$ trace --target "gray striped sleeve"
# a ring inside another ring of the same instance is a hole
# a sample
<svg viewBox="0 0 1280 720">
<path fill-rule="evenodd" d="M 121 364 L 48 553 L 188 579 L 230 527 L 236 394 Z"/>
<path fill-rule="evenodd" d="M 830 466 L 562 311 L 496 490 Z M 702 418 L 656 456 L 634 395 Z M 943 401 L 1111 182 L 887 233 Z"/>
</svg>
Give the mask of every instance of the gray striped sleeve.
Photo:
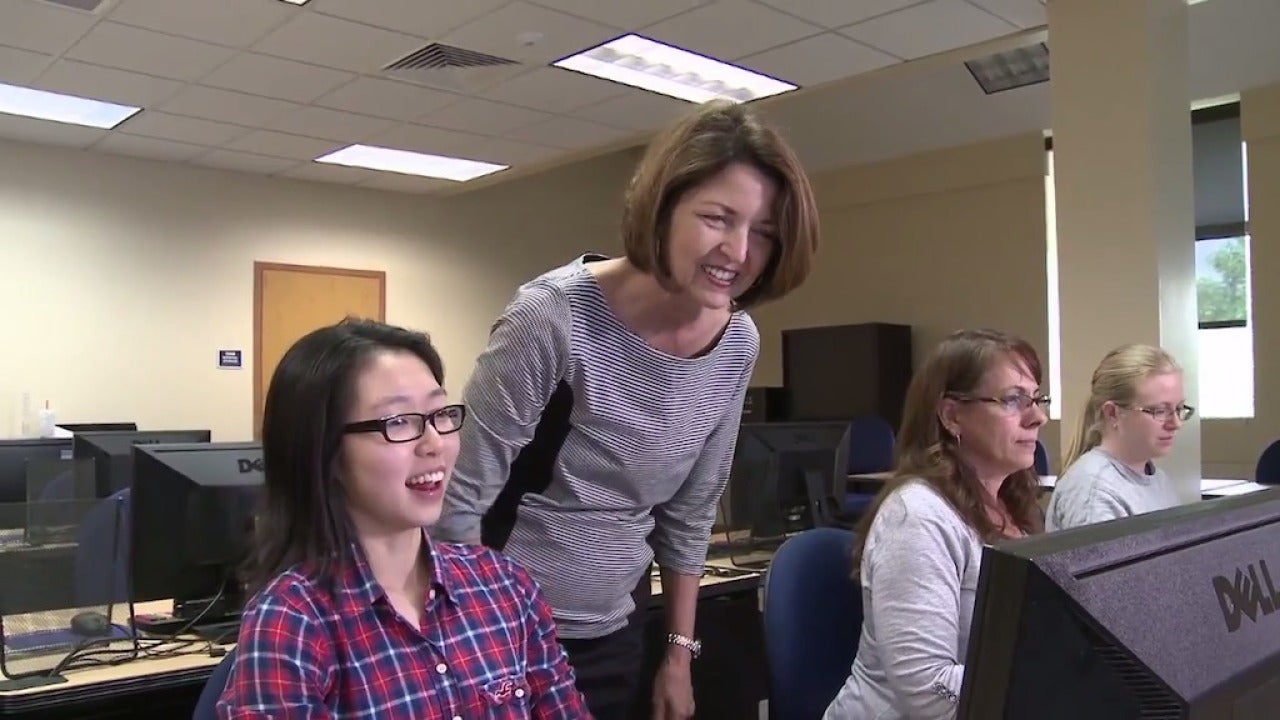
<svg viewBox="0 0 1280 720">
<path fill-rule="evenodd" d="M 443 541 L 479 543 L 481 518 L 506 483 L 512 459 L 532 437 L 544 407 L 564 373 L 573 314 L 560 288 L 535 282 L 523 287 L 494 325 L 486 350 L 479 356 L 463 395 L 469 413 L 461 434 L 460 451 L 444 501 L 441 518 L 430 531 L 432 536 Z"/>
<path fill-rule="evenodd" d="M 715 519 L 717 504 L 729 478 L 739 430 L 745 395 L 758 353 L 759 339 L 752 322 L 750 358 L 741 377 L 731 402 L 706 442 L 688 477 L 670 500 L 654 508 L 655 526 L 652 539 L 655 558 L 659 565 L 687 575 L 700 575 L 703 571 L 711 532 Z"/>
</svg>

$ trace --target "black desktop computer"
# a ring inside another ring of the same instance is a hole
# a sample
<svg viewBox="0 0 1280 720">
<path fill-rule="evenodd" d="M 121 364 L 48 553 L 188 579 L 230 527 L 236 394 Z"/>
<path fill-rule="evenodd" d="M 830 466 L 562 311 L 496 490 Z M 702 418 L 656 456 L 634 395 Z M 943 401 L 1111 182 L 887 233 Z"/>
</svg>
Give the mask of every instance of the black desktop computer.
<svg viewBox="0 0 1280 720">
<path fill-rule="evenodd" d="M 731 529 L 747 530 L 752 540 L 780 542 L 787 534 L 831 523 L 833 494 L 837 479 L 845 477 L 848 464 L 849 422 L 743 423 L 740 428 L 729 481 L 727 526 Z"/>
<path fill-rule="evenodd" d="M 174 443 L 208 443 L 211 439 L 210 430 L 156 430 L 152 431 L 100 431 L 76 433 L 73 438 L 73 455 L 75 459 L 90 458 L 94 461 L 98 497 L 105 498 L 131 485 L 133 470 L 133 447 L 139 445 Z"/>
<path fill-rule="evenodd" d="M 253 525 L 259 506 L 264 476 L 260 443 L 194 443 L 135 447 L 132 497 L 131 577 L 133 602 L 174 599 L 174 610 L 171 616 L 140 616 L 136 623 L 140 630 L 161 636 L 188 630 L 219 638 L 235 630 L 246 598 L 240 572 L 252 544 Z"/>
<path fill-rule="evenodd" d="M 1080 720 L 1270 720 L 1280 716 L 1280 488 L 1247 495 L 1209 501 L 1013 541 L 985 549 L 958 711 L 959 720 Z"/>
</svg>

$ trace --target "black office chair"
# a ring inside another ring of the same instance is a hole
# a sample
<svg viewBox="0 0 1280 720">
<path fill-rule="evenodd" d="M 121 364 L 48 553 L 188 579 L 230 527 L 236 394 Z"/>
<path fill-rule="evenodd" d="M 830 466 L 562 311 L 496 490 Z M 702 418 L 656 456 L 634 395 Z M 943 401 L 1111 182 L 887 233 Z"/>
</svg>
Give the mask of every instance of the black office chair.
<svg viewBox="0 0 1280 720">
<path fill-rule="evenodd" d="M 1280 440 L 1275 440 L 1260 454 L 1255 471 L 1255 482 L 1267 485 L 1280 485 Z"/>
<path fill-rule="evenodd" d="M 197 702 L 193 715 L 193 720 L 217 720 L 216 707 L 217 701 L 225 687 L 235 660 L 235 651 L 233 647 L 215 668 L 206 683 Z"/>
</svg>

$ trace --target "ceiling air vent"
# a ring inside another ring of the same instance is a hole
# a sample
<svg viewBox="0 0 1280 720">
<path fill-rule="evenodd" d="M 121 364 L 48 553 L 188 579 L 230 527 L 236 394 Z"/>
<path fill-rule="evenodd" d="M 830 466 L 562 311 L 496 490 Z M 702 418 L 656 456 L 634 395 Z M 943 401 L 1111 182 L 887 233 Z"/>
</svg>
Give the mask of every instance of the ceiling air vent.
<svg viewBox="0 0 1280 720">
<path fill-rule="evenodd" d="M 1021 47 L 969 61 L 965 65 L 975 80 L 988 95 L 1048 81 L 1050 76 L 1049 49 L 1047 43 L 1038 43 L 1033 45 Z"/>
<path fill-rule="evenodd" d="M 113 0 L 41 0 L 46 3 L 83 12 L 98 13 Z"/>
<path fill-rule="evenodd" d="M 522 71 L 524 66 L 518 61 L 481 52 L 438 43 L 432 43 L 417 50 L 384 67 L 383 72 L 387 77 L 437 88 L 459 91 L 472 91 L 488 86 Z"/>
</svg>

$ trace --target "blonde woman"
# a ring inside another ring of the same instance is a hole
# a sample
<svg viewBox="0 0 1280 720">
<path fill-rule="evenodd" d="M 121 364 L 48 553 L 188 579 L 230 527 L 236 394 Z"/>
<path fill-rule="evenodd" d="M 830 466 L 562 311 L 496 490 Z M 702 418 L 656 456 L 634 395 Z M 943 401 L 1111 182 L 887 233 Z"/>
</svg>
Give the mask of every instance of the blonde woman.
<svg viewBox="0 0 1280 720">
<path fill-rule="evenodd" d="M 1167 476 L 1153 462 L 1169 453 L 1179 430 L 1195 411 L 1185 401 L 1182 370 L 1171 355 L 1159 347 L 1130 343 L 1108 353 L 1093 374 L 1090 396 L 1076 437 L 1063 465 L 1066 469 L 1058 481 L 1047 511 L 1046 530 L 1064 529 L 1164 509 L 1181 503 Z"/>
</svg>

